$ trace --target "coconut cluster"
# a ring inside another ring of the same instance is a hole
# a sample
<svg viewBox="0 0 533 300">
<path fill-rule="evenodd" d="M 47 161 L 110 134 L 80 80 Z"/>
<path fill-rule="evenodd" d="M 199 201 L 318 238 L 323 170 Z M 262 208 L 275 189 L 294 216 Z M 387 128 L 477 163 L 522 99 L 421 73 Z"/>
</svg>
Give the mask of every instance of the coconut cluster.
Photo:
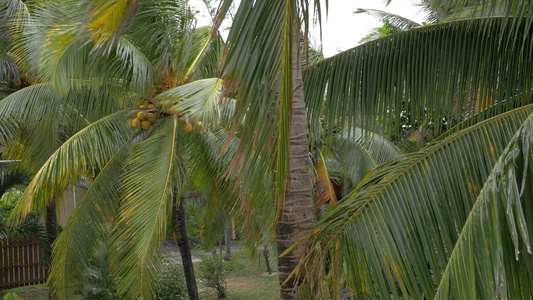
<svg viewBox="0 0 533 300">
<path fill-rule="evenodd" d="M 153 125 L 160 115 L 160 109 L 154 104 L 148 101 L 144 101 L 138 108 L 143 109 L 135 114 L 129 119 L 127 123 L 128 127 L 132 127 L 143 130 L 148 130 Z"/>
<path fill-rule="evenodd" d="M 168 107 L 168 101 L 162 101 L 159 103 L 154 103 L 150 101 L 145 101 L 138 107 L 142 110 L 133 115 L 128 121 L 128 127 L 132 127 L 143 130 L 147 130 L 161 117 L 173 115 L 177 115 L 182 128 L 185 133 L 190 133 L 204 130 L 203 122 L 195 122 L 188 116 L 180 114 L 177 108 L 177 104 L 182 102 L 186 99 L 182 99 Z"/>
</svg>

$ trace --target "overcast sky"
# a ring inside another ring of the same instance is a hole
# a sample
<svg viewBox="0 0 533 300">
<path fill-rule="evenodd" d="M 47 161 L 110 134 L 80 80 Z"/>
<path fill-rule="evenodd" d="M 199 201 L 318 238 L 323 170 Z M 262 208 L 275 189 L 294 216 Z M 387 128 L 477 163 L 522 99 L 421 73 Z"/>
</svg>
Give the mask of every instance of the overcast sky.
<svg viewBox="0 0 533 300">
<path fill-rule="evenodd" d="M 353 15 L 353 12 L 360 8 L 385 10 L 411 19 L 420 22 L 424 19 L 424 13 L 420 12 L 420 8 L 412 4 L 413 0 L 393 0 L 389 6 L 385 6 L 381 0 L 329 0 L 329 11 L 327 19 L 323 25 L 323 31 L 322 40 L 323 50 L 326 57 L 334 55 L 341 51 L 357 46 L 360 39 L 369 33 L 372 28 L 383 25 L 376 18 L 363 14 Z M 210 23 L 210 18 L 204 5 L 201 0 L 191 0 L 190 3 L 194 10 L 198 10 L 199 27 Z M 319 30 L 314 30 L 317 42 L 319 42 Z"/>
</svg>

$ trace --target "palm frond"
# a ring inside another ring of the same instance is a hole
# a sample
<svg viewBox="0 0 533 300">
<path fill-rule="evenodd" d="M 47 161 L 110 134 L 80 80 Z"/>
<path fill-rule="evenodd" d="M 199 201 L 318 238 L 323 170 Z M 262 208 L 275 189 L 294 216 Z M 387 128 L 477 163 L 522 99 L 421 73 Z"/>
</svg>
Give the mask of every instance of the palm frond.
<svg viewBox="0 0 533 300">
<path fill-rule="evenodd" d="M 352 131 L 347 130 L 338 135 L 336 135 L 334 139 L 336 144 L 340 147 L 349 147 L 350 145 L 359 144 L 369 153 L 377 165 L 381 164 L 396 157 L 401 154 L 401 150 L 390 141 L 376 133 L 366 131 L 360 128 L 356 128 Z"/>
<path fill-rule="evenodd" d="M 182 85 L 162 93 L 157 96 L 157 100 L 169 102 L 164 105 L 163 110 L 167 110 L 171 108 L 182 115 L 196 122 L 200 121 L 207 124 L 220 120 L 222 111 L 222 80 L 217 78 L 210 78 L 196 81 Z"/>
<path fill-rule="evenodd" d="M 483 186 L 462 229 L 442 276 L 435 299 L 463 298 L 496 299 L 525 299 L 533 297 L 533 287 L 531 280 L 533 273 L 530 233 L 533 229 L 533 221 L 530 201 L 533 196 L 532 182 L 533 170 L 530 164 L 533 158 L 533 140 L 531 134 L 533 130 L 533 115 L 531 115 L 518 130 L 505 149 Z"/>
<path fill-rule="evenodd" d="M 31 124 L 36 125 L 43 120 L 44 117 L 52 111 L 56 111 L 59 106 L 55 96 L 53 88 L 50 83 L 43 83 L 30 86 L 11 94 L 0 101 L 0 115 L 4 122 L 8 122 L 8 121 L 21 123 L 32 122 Z"/>
<path fill-rule="evenodd" d="M 40 169 L 28 186 L 15 208 L 9 222 L 14 225 L 20 223 L 31 211 L 42 212 L 50 201 L 68 185 L 73 183 L 82 175 L 91 176 L 103 167 L 116 152 L 118 147 L 124 144 L 134 133 L 131 129 L 126 128 L 127 111 L 120 111 L 91 124 L 73 136 L 57 149 Z"/>
<path fill-rule="evenodd" d="M 11 167 L 6 170 L 0 171 L 0 199 L 4 193 L 17 186 L 24 185 L 28 183 L 30 179 L 28 175 L 25 171 L 18 168 L 11 168 Z"/>
<path fill-rule="evenodd" d="M 307 258 L 306 272 L 319 284 L 324 283 L 320 278 L 327 278 L 328 282 L 346 279 L 348 287 L 358 298 L 370 296 L 374 299 L 379 296 L 383 299 L 398 298 L 400 294 L 413 299 L 433 297 L 461 230 L 482 187 L 501 154 L 514 134 L 533 111 L 533 104 L 497 116 L 461 131 L 419 152 L 401 156 L 377 168 L 350 194 L 341 201 L 339 206 L 327 214 L 314 231 L 310 252 Z M 329 263 L 335 259 L 335 264 Z"/>
<path fill-rule="evenodd" d="M 346 130 L 334 136 L 332 143 L 329 147 L 332 153 L 335 157 L 335 168 L 341 177 L 343 178 L 345 189 L 351 190 L 357 186 L 370 171 L 379 165 L 384 163 L 400 155 L 401 151 L 391 142 L 376 133 L 368 132 L 356 127 L 354 134 Z"/>
<path fill-rule="evenodd" d="M 189 60 L 187 63 L 188 70 L 184 77 L 188 77 L 192 74 L 197 79 L 217 77 L 219 74 L 218 69 L 223 52 L 224 46 L 225 46 L 221 36 L 218 33 L 214 32 L 212 27 L 204 26 L 194 30 L 192 38 L 193 40 L 190 50 Z"/>
<path fill-rule="evenodd" d="M 337 204 L 337 197 L 335 191 L 326 162 L 322 153 L 319 149 L 317 163 L 315 167 L 314 188 L 314 196 L 313 194 L 315 209 L 319 209 L 323 205 L 326 203 Z"/>
<path fill-rule="evenodd" d="M 104 0 L 94 1 L 94 2 L 90 9 L 90 13 L 88 17 L 89 21 L 87 27 L 96 38 L 96 41 L 102 43 L 106 43 L 116 37 L 124 28 L 129 17 L 133 16 L 139 1 L 135 0 L 121 0 L 112 2 Z"/>
<path fill-rule="evenodd" d="M 262 239 L 273 240 L 273 225 L 274 215 L 271 166 L 265 163 L 265 160 L 254 161 L 246 160 L 238 162 L 244 169 L 253 171 L 252 173 L 234 174 L 228 173 L 229 166 L 233 163 L 240 142 L 235 136 L 231 136 L 225 129 L 216 128 L 196 136 L 189 136 L 186 143 L 189 168 L 189 178 L 202 193 L 207 202 L 213 195 L 219 202 L 216 207 L 222 207 L 225 211 L 235 222 L 235 229 L 244 239 L 244 246 L 253 253 Z"/>
<path fill-rule="evenodd" d="M 508 18 L 492 18 L 489 27 L 484 19 L 460 21 L 422 27 L 362 45 L 325 60 L 309 68 L 305 83 L 305 92 L 310 124 L 311 139 L 316 139 L 321 125 L 319 120 L 324 111 L 325 126 L 329 134 L 337 126 L 359 127 L 397 132 L 402 125 L 402 114 L 408 112 L 409 124 L 415 126 L 427 121 L 433 123 L 436 132 L 443 123 L 443 119 L 450 120 L 454 118 L 460 121 L 467 116 L 498 103 L 500 108 L 495 114 L 531 102 L 531 84 L 528 79 L 531 75 L 528 65 L 533 52 L 529 39 L 528 21 L 520 19 L 515 20 L 519 30 L 513 41 L 500 43 L 499 37 L 508 33 Z"/>
<path fill-rule="evenodd" d="M 87 254 L 95 250 L 99 242 L 99 227 L 113 218 L 119 206 L 118 193 L 120 185 L 118 180 L 121 174 L 124 161 L 132 143 L 125 143 L 104 166 L 92 182 L 83 199 L 76 207 L 63 230 L 54 244 L 52 266 L 47 282 L 54 299 L 69 299 L 80 285 L 83 285 L 84 273 L 90 264 L 90 258 Z"/>
<path fill-rule="evenodd" d="M 134 146 L 125 166 L 125 173 L 121 178 L 122 184 L 121 191 L 123 200 L 118 218 L 113 227 L 111 242 L 111 259 L 114 276 L 117 282 L 117 291 L 126 298 L 133 299 L 140 297 L 146 299 L 153 298 L 157 291 L 158 277 L 162 264 L 159 247 L 166 235 L 167 224 L 170 220 L 172 208 L 174 189 L 178 197 L 182 193 L 181 184 L 185 177 L 179 147 L 179 119 L 175 116 L 163 120 L 161 125 L 147 138 Z"/>
<path fill-rule="evenodd" d="M 18 68 L 16 64 L 11 57 L 0 52 L 0 82 L 3 82 L 1 81 L 7 82 L 13 79 L 18 79 L 20 75 L 19 72 Z"/>
</svg>

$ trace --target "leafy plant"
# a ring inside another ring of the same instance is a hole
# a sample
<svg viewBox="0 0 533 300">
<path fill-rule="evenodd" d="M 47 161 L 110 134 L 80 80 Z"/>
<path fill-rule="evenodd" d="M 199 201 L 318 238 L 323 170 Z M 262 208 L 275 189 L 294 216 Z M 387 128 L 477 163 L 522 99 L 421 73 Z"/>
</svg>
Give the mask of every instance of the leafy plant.
<svg viewBox="0 0 533 300">
<path fill-rule="evenodd" d="M 204 210 L 201 204 L 197 201 L 187 200 L 185 203 L 185 208 L 189 214 L 189 218 L 187 224 L 187 233 L 190 239 L 194 239 L 198 241 L 201 239 L 202 231 L 205 226 Z"/>
<path fill-rule="evenodd" d="M 185 277 L 182 265 L 179 261 L 170 260 L 166 260 L 163 264 L 164 264 L 164 269 L 159 283 L 160 285 L 158 296 L 158 299 L 163 300 L 188 299 L 187 292 L 187 288 L 185 283 L 184 278 Z"/>
<path fill-rule="evenodd" d="M 5 295 L 3 299 L 6 300 L 21 300 L 24 298 L 22 298 L 17 295 L 13 293 L 8 293 L 10 294 Z"/>
<path fill-rule="evenodd" d="M 206 257 L 202 257 L 202 262 L 200 262 L 199 273 L 199 280 L 206 288 L 214 290 L 217 292 L 218 299 L 222 299 L 226 298 L 226 279 L 229 274 L 234 271 L 244 268 L 244 265 L 241 263 L 237 263 L 233 261 L 224 261 L 222 254 L 214 256 Z"/>
<path fill-rule="evenodd" d="M 109 269 L 108 253 L 104 243 L 101 243 L 100 247 L 95 253 L 93 259 L 93 265 L 88 268 L 85 273 L 86 278 L 86 282 L 83 287 L 82 294 L 84 299 L 119 299 L 114 281 L 111 273 Z"/>
</svg>

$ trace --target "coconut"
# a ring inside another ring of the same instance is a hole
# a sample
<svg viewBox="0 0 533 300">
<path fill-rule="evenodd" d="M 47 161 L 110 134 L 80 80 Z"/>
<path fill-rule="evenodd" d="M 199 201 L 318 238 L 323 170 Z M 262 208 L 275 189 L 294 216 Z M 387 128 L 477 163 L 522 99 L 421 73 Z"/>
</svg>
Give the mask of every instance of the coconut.
<svg viewBox="0 0 533 300">
<path fill-rule="evenodd" d="M 185 133 L 189 133 L 193 132 L 193 128 L 192 124 L 188 123 L 186 123 L 183 128 L 183 129 Z"/>
<path fill-rule="evenodd" d="M 146 116 L 146 120 L 147 120 L 151 123 L 153 124 L 157 118 L 157 114 L 153 113 L 148 113 Z"/>
<path fill-rule="evenodd" d="M 144 130 L 146 130 L 150 129 L 151 125 L 151 123 L 149 121 L 145 120 L 141 122 L 141 128 Z"/>
<path fill-rule="evenodd" d="M 136 118 L 132 120 L 132 126 L 136 128 L 140 128 L 141 124 L 141 121 L 138 119 Z"/>
<path fill-rule="evenodd" d="M 140 121 L 144 121 L 146 118 L 146 114 L 147 116 L 146 112 L 142 111 L 138 112 L 136 116 L 137 116 L 137 117 Z"/>
</svg>

